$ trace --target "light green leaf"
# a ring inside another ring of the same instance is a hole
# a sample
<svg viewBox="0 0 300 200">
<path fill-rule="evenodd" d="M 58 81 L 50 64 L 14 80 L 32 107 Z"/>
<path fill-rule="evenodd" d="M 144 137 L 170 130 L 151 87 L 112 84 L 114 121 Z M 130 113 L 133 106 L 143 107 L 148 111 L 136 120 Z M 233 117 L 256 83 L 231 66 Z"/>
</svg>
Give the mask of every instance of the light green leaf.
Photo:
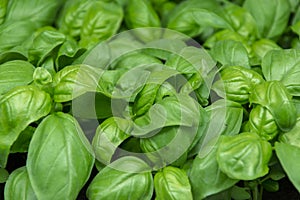
<svg viewBox="0 0 300 200">
<path fill-rule="evenodd" d="M 221 71 L 220 73 L 221 75 L 221 79 L 215 82 L 212 88 L 220 97 L 226 98 L 232 101 L 239 102 L 237 103 L 244 104 L 248 102 L 249 102 L 249 96 L 252 90 L 255 86 L 256 85 L 261 83 L 265 81 L 264 80 L 261 75 L 256 72 L 253 70 L 248 69 L 244 67 L 236 66 L 232 66 L 228 67 L 224 67 Z"/>
<path fill-rule="evenodd" d="M 273 38 L 278 36 L 282 34 L 286 28 L 288 23 L 289 17 L 291 11 L 289 1 L 285 0 L 246 0 L 244 3 L 243 7 L 249 11 L 256 21 L 259 33 L 259 37 L 262 38 Z"/>
<path fill-rule="evenodd" d="M 256 105 L 255 107 L 251 109 L 249 117 L 249 122 L 248 127 L 250 132 L 252 132 L 256 133 L 262 138 L 267 140 L 271 140 L 275 137 L 276 137 L 279 132 L 276 122 L 274 118 L 274 117 L 269 110 L 264 107 L 260 105 Z"/>
<path fill-rule="evenodd" d="M 75 59 L 82 55 L 85 51 L 85 49 L 80 47 L 74 39 L 67 37 L 66 41 L 61 45 L 57 53 L 57 56 L 55 62 L 57 68 L 57 72 L 66 66 L 71 65 Z"/>
<path fill-rule="evenodd" d="M 21 86 L 26 85 L 32 82 L 33 78 L 34 66 L 28 62 L 19 60 L 13 60 L 15 61 L 10 61 L 0 65 L 0 94 L 4 94 L 5 93 L 17 86 Z"/>
<path fill-rule="evenodd" d="M 300 96 L 300 82 L 299 78 L 300 72 L 300 50 L 294 49 L 291 49 L 287 50 L 275 50 L 271 51 L 268 53 L 266 55 L 262 60 L 262 70 L 265 77 L 268 81 L 272 80 L 276 80 L 282 82 L 282 83 L 287 89 L 290 94 L 294 96 Z"/>
<path fill-rule="evenodd" d="M 18 200 L 22 199 L 31 200 L 37 200 L 37 198 L 31 185 L 28 175 L 27 169 L 26 167 L 22 167 L 13 171 L 10 175 L 5 186 L 4 194 L 5 200 Z"/>
<path fill-rule="evenodd" d="M 49 200 L 55 199 L 60 200 L 71 199 L 75 200 L 77 196 L 89 177 L 94 163 L 94 157 L 92 148 L 76 120 L 70 115 L 63 113 L 55 113 L 45 118 L 39 125 L 34 134 L 29 147 L 27 162 L 27 167 L 30 181 L 38 199 Z"/>
<path fill-rule="evenodd" d="M 184 1 L 176 6 L 166 17 L 164 20 L 167 28 L 181 32 L 192 37 L 196 36 L 203 32 L 206 27 L 223 28 L 230 28 L 230 26 L 227 22 L 222 15 L 223 14 L 221 6 L 215 1 L 191 0 L 187 0 L 189 1 Z"/>
<path fill-rule="evenodd" d="M 187 95 L 178 95 L 173 97 L 167 97 L 153 105 L 146 114 L 138 118 L 134 121 L 135 125 L 134 129 L 131 134 L 137 136 L 141 137 L 146 135 L 152 131 L 168 126 L 199 126 L 199 119 L 200 115 L 199 106 L 200 106 L 194 99 Z"/>
<path fill-rule="evenodd" d="M 299 158 L 300 152 L 300 148 L 287 144 L 275 142 L 275 150 L 281 164 L 289 179 L 293 184 L 298 191 L 299 193 L 300 191 L 300 180 L 298 172 L 300 167 Z"/>
<path fill-rule="evenodd" d="M 279 140 L 280 142 L 295 146 L 299 148 L 300 148 L 300 118 L 298 117 L 295 125 L 289 132 L 283 133 L 280 135 Z"/>
<path fill-rule="evenodd" d="M 103 72 L 103 70 L 85 65 L 77 65 L 71 65 L 66 67 L 61 70 L 55 75 L 53 80 L 54 84 L 54 101 L 59 102 L 64 102 L 69 101 L 87 92 L 95 92 L 98 84 L 98 80 Z"/>
<path fill-rule="evenodd" d="M 131 130 L 131 124 L 128 120 L 116 117 L 112 117 L 107 119 L 103 122 L 98 127 L 92 143 L 96 158 L 96 159 L 104 164 L 109 164 L 111 161 L 112 157 L 114 154 L 119 145 L 128 138 L 131 136 L 129 134 Z"/>
<path fill-rule="evenodd" d="M 65 41 L 66 37 L 65 35 L 55 30 L 45 30 L 40 32 L 39 32 L 37 36 L 33 39 L 33 42 L 31 46 L 28 51 L 28 58 L 30 62 L 39 66 L 40 66 L 47 56 L 49 56 L 54 49 L 60 45 Z"/>
<path fill-rule="evenodd" d="M 100 1 L 96 1 L 87 11 L 83 20 L 83 23 L 80 32 L 80 40 L 79 44 L 83 47 L 87 48 L 93 46 L 99 42 L 103 41 L 109 38 L 115 34 L 118 30 L 123 19 L 123 11 L 121 6 L 113 1 L 109 2 Z"/>
<path fill-rule="evenodd" d="M 10 22 L 9 23 L 22 20 L 28 20 L 37 25 L 40 27 L 47 25 L 51 25 L 52 23 L 55 19 L 57 13 L 60 7 L 63 5 L 64 1 L 50 0 L 45 1 L 43 0 L 24 0 L 20 1 L 16 0 L 11 0 L 13 1 L 9 1 L 8 8 L 7 6 L 6 22 Z"/>
<path fill-rule="evenodd" d="M 4 22 L 7 9 L 8 0 L 2 0 L 0 3 L 0 25 Z"/>
<path fill-rule="evenodd" d="M 40 90 L 33 86 L 21 86 L 12 90 L 4 95 L 0 98 L 0 128 L 0 167 L 5 167 L 10 149 L 13 144 L 17 139 L 21 132 L 31 123 L 36 121 L 50 112 L 52 104 L 51 100 L 50 95 Z"/>
<path fill-rule="evenodd" d="M 7 22 L 3 23 L 0 27 L 0 52 L 3 52 L 11 49 L 19 45 L 20 45 L 28 38 L 33 34 L 37 27 L 36 24 L 28 20 L 21 20 L 13 23 Z"/>
<path fill-rule="evenodd" d="M 145 0 L 135 1 L 137 0 L 129 0 L 126 8 L 125 19 L 126 25 L 131 29 L 145 27 L 160 27 L 160 20 L 157 14 L 153 8 L 150 2 Z"/>
<path fill-rule="evenodd" d="M 182 199 L 187 200 L 191 200 L 193 199 L 192 195 L 191 186 L 188 177 L 185 172 L 184 170 L 170 166 L 164 168 L 160 171 L 155 174 L 154 179 L 154 185 L 156 197 L 157 200 L 177 200 Z"/>
<path fill-rule="evenodd" d="M 241 180 L 252 180 L 263 176 L 267 174 L 269 170 L 268 163 L 271 157 L 272 153 L 272 147 L 270 143 L 265 140 L 261 139 L 256 133 L 245 132 L 234 136 L 223 136 L 218 147 L 217 152 L 217 161 L 222 172 L 229 176 L 231 178 Z"/>
<path fill-rule="evenodd" d="M 204 198 L 213 194 L 215 194 L 229 188 L 239 181 L 238 180 L 229 178 L 226 174 L 221 171 L 216 160 L 217 144 L 210 142 L 209 145 L 213 145 L 210 151 L 207 155 L 203 156 L 196 156 L 193 162 L 192 166 L 189 172 L 189 178 L 192 186 L 193 196 L 195 200 Z"/>
<path fill-rule="evenodd" d="M 117 160 L 110 165 L 101 170 L 92 181 L 87 190 L 87 195 L 88 199 L 92 200 L 96 200 L 101 199 L 101 200 L 122 199 L 128 199 L 137 200 L 139 199 L 150 200 L 152 196 L 153 192 L 153 179 L 150 171 L 149 171 L 149 166 L 142 160 L 138 158 L 129 156 L 127 157 L 123 157 Z"/>
<path fill-rule="evenodd" d="M 257 85 L 253 88 L 251 93 L 249 99 L 250 104 L 257 104 L 262 106 L 266 108 L 272 114 L 279 129 L 286 132 L 290 130 L 294 126 L 296 122 L 297 114 L 296 108 L 292 100 L 291 96 L 283 85 L 283 84 L 277 81 L 268 81 Z"/>
<path fill-rule="evenodd" d="M 87 11 L 90 7 L 92 7 L 95 2 L 94 0 L 85 0 L 83 1 L 67 1 L 59 15 L 59 16 L 56 22 L 59 29 L 61 31 L 67 35 L 69 35 L 75 39 L 79 39 L 80 37 L 81 27 L 83 26 L 83 22 L 86 15 Z"/>
<path fill-rule="evenodd" d="M 250 68 L 249 62 L 249 58 L 247 50 L 246 50 L 241 42 L 239 42 L 231 40 L 223 40 L 216 43 L 211 50 L 211 54 L 214 59 L 219 62 L 224 66 L 242 66 L 246 68 Z"/>
</svg>

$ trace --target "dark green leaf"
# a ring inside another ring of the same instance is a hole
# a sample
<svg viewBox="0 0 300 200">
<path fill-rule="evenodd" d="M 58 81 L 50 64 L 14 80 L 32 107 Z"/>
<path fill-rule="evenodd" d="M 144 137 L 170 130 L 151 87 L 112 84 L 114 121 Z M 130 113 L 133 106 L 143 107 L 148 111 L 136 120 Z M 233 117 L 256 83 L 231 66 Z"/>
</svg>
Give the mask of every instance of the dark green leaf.
<svg viewBox="0 0 300 200">
<path fill-rule="evenodd" d="M 28 126 L 25 130 L 21 132 L 19 136 L 12 146 L 10 150 L 11 153 L 22 152 L 20 153 L 27 152 L 28 152 L 28 148 L 32 137 L 35 130 L 35 128 L 30 126 Z"/>
<path fill-rule="evenodd" d="M 250 196 L 249 192 L 245 191 L 247 190 L 246 188 L 242 188 L 237 186 L 233 186 L 231 189 L 231 197 L 235 200 L 246 200 L 251 199 L 251 194 Z"/>
<path fill-rule="evenodd" d="M 7 180 L 9 176 L 9 174 L 7 170 L 3 168 L 0 168 L 0 183 L 5 183 Z"/>
</svg>

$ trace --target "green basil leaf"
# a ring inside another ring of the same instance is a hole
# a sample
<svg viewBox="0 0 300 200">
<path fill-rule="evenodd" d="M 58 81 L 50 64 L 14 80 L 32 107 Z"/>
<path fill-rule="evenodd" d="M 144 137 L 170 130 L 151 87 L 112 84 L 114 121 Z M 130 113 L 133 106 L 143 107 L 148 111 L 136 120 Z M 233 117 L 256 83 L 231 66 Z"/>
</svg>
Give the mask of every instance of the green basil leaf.
<svg viewBox="0 0 300 200">
<path fill-rule="evenodd" d="M 230 26 L 227 22 L 222 16 L 223 12 L 221 6 L 215 1 L 209 1 L 187 0 L 189 1 L 184 1 L 176 6 L 166 17 L 164 20 L 167 28 L 181 32 L 192 37 L 196 36 L 204 31 L 205 27 L 209 26 L 217 28 L 230 28 Z"/>
<path fill-rule="evenodd" d="M 9 174 L 7 170 L 3 168 L 0 168 L 0 183 L 5 183 L 7 180 L 9 176 Z"/>
<path fill-rule="evenodd" d="M 27 162 L 28 173 L 33 188 L 38 199 L 56 199 L 60 200 L 67 199 L 75 199 L 82 188 L 89 178 L 94 162 L 94 157 L 92 148 L 76 120 L 70 115 L 63 113 L 55 113 L 45 118 L 39 125 L 34 134 L 29 147 Z"/>
<path fill-rule="evenodd" d="M 283 133 L 280 135 L 279 140 L 280 142 L 295 146 L 299 148 L 300 148 L 300 118 L 298 117 L 295 125 L 289 132 Z"/>
<path fill-rule="evenodd" d="M 57 31 L 51 30 L 47 30 L 40 32 L 34 39 L 32 45 L 28 51 L 28 58 L 30 62 L 40 66 L 41 64 L 50 53 L 57 47 L 62 44 L 65 40 L 65 35 Z"/>
<path fill-rule="evenodd" d="M 167 97 L 153 105 L 146 114 L 134 120 L 135 124 L 134 129 L 131 133 L 132 135 L 141 137 L 146 135 L 152 131 L 168 126 L 186 126 L 190 127 L 196 125 L 194 126 L 199 126 L 199 105 L 194 99 L 187 95 L 181 95 L 179 94 L 175 97 Z"/>
<path fill-rule="evenodd" d="M 87 11 L 90 7 L 92 7 L 95 2 L 95 1 L 91 0 L 93 1 L 83 0 L 85 1 L 67 1 L 62 10 L 56 22 L 59 29 L 61 31 L 67 35 L 69 35 L 75 39 L 79 39 L 80 38 L 81 28 L 83 26 L 83 22 L 86 15 Z"/>
<path fill-rule="evenodd" d="M 162 64 L 162 62 L 158 59 L 153 56 L 145 54 L 146 53 L 133 53 L 128 55 L 122 56 L 123 57 L 117 59 L 117 61 L 111 64 L 111 68 L 114 69 L 128 69 L 128 70 L 138 66 L 145 65 L 150 64 L 148 65 L 157 64 Z"/>
<path fill-rule="evenodd" d="M 43 86 L 48 85 L 52 83 L 52 76 L 48 71 L 48 70 L 42 67 L 39 67 L 35 68 L 33 75 L 34 83 L 38 86 Z"/>
<path fill-rule="evenodd" d="M 30 181 L 28 175 L 27 169 L 26 167 L 22 167 L 13 171 L 10 175 L 5 186 L 4 196 L 6 200 L 15 200 L 24 199 L 37 200 L 37 197 L 36 197 Z"/>
<path fill-rule="evenodd" d="M 286 28 L 289 19 L 289 15 L 291 11 L 289 2 L 285 0 L 246 0 L 244 3 L 243 7 L 249 11 L 256 21 L 259 33 L 260 38 L 273 38 L 282 34 Z M 259 6 L 256 5 L 261 5 Z"/>
<path fill-rule="evenodd" d="M 273 50 L 266 54 L 262 61 L 262 70 L 265 77 L 267 81 L 276 80 L 282 82 L 283 84 L 287 89 L 290 94 L 294 96 L 300 96 L 300 82 L 298 77 L 299 77 L 300 72 L 299 68 L 300 64 L 300 50 L 295 49 L 292 49 L 288 50 Z"/>
<path fill-rule="evenodd" d="M 132 135 L 129 135 L 131 127 L 132 127 L 130 121 L 120 118 L 116 117 L 112 117 L 107 119 L 97 128 L 95 136 L 94 136 L 92 144 L 93 144 L 93 148 L 95 153 L 96 159 L 105 164 L 109 164 L 116 150 L 121 143 L 131 136 Z"/>
<path fill-rule="evenodd" d="M 193 150 L 195 154 L 199 154 L 200 157 L 204 157 L 208 154 L 212 147 L 212 142 L 217 140 L 214 140 L 222 135 L 237 135 L 240 131 L 243 119 L 243 107 L 238 103 L 227 100 L 221 99 L 215 102 L 214 102 L 209 106 L 205 108 L 207 115 L 205 120 L 206 126 L 204 130 L 204 134 L 199 142 Z"/>
<path fill-rule="evenodd" d="M 223 40 L 216 43 L 211 50 L 212 57 L 217 61 L 221 63 L 224 66 L 242 66 L 250 69 L 248 52 L 247 51 L 241 42 L 239 42 L 231 40 Z"/>
<path fill-rule="evenodd" d="M 213 144 L 210 142 L 213 146 L 209 153 L 205 156 L 197 155 L 193 161 L 192 167 L 189 172 L 189 178 L 191 183 L 193 194 L 194 199 L 202 199 L 206 197 L 220 192 L 231 187 L 238 182 L 238 180 L 230 178 L 224 173 L 220 169 L 216 159 L 217 148 L 218 144 Z"/>
<path fill-rule="evenodd" d="M 271 157 L 272 153 L 272 147 L 270 143 L 265 140 L 261 139 L 256 133 L 245 132 L 234 136 L 223 136 L 218 147 L 217 152 L 217 161 L 221 170 L 227 175 L 231 178 L 235 179 L 244 180 L 252 180 L 263 176 L 267 174 L 269 170 L 268 163 Z"/>
<path fill-rule="evenodd" d="M 168 30 L 170 31 L 165 31 L 164 34 L 161 39 L 154 39 L 146 44 L 142 50 L 142 52 L 160 59 L 163 60 L 167 60 L 175 51 L 175 54 L 180 52 L 181 50 L 187 46 L 184 41 L 185 39 L 187 40 L 186 36 L 180 35 L 179 36 L 177 32 L 172 31 Z M 157 32 L 161 31 L 161 29 L 153 29 L 153 30 L 153 34 L 157 34 Z M 152 30 L 152 29 L 145 29 L 146 31 L 148 30 Z"/>
<path fill-rule="evenodd" d="M 178 74 L 178 72 L 174 70 L 163 67 L 160 71 L 156 70 L 152 72 L 147 80 L 146 84 L 143 88 L 138 94 L 134 102 L 133 109 L 133 111 L 134 115 L 138 117 L 142 115 L 148 111 L 153 104 L 156 98 L 156 95 L 160 87 L 163 83 L 165 81 L 169 78 L 177 74 Z"/>
<path fill-rule="evenodd" d="M 69 101 L 87 92 L 95 92 L 98 84 L 98 80 L 103 72 L 103 70 L 85 65 L 77 65 L 71 65 L 66 67 L 61 70 L 55 75 L 53 80 L 54 84 L 54 101 L 59 102 L 64 102 Z"/>
<path fill-rule="evenodd" d="M 188 177 L 185 172 L 181 169 L 170 166 L 164 168 L 160 171 L 155 174 L 154 179 L 154 185 L 156 197 L 157 200 L 175 200 L 180 199 L 191 200 L 193 199 L 191 190 L 191 186 Z"/>
<path fill-rule="evenodd" d="M 145 162 L 138 158 L 130 156 L 126 157 L 123 157 L 117 160 L 110 165 L 107 166 L 98 173 L 89 186 L 87 190 L 87 195 L 88 199 L 92 200 L 101 199 L 105 200 L 118 199 L 128 199 L 129 197 L 134 200 L 137 199 L 141 199 L 150 200 L 152 196 L 153 190 L 153 179 L 150 171 L 146 170 L 150 168 Z"/>
<path fill-rule="evenodd" d="M 160 20 L 156 12 L 149 1 L 143 0 L 137 1 L 133 0 L 129 0 L 127 6 L 126 5 L 125 20 L 126 24 L 129 29 L 131 29 L 143 27 L 160 27 Z"/>
<path fill-rule="evenodd" d="M 300 149 L 298 147 L 287 144 L 275 142 L 275 150 L 281 164 L 289 179 L 293 184 L 298 191 L 299 193 L 300 191 L 300 180 L 298 174 L 298 170 L 300 166 L 300 164 L 298 161 L 300 153 Z"/>
<path fill-rule="evenodd" d="M 12 49 L 12 48 L 22 44 L 23 42 L 33 34 L 37 27 L 35 23 L 32 23 L 32 21 L 26 20 L 20 20 L 22 21 L 17 21 L 13 23 L 7 22 L 4 23 L 0 25 L 0 52 L 3 52 Z"/>
<path fill-rule="evenodd" d="M 215 42 L 226 40 L 231 40 L 239 42 L 241 42 L 247 50 L 247 52 L 251 52 L 251 49 L 248 43 L 248 40 L 238 33 L 232 30 L 228 29 L 224 29 L 224 30 L 219 31 L 211 35 L 210 36 L 205 42 L 204 45 L 206 47 L 211 48 L 217 43 Z"/>
<path fill-rule="evenodd" d="M 257 37 L 257 28 L 256 23 L 254 19 L 250 13 L 244 8 L 240 6 L 233 3 L 226 2 L 225 7 L 225 13 L 232 28 L 238 33 L 244 37 L 251 39 L 252 39 Z"/>
<path fill-rule="evenodd" d="M 85 49 L 80 47 L 74 39 L 67 37 L 66 41 L 61 45 L 57 53 L 57 56 L 55 62 L 57 68 L 57 72 L 66 66 L 71 65 L 75 59 L 76 59 L 80 56 L 85 52 Z"/>
<path fill-rule="evenodd" d="M 13 60 L 15 61 L 10 61 L 0 65 L 0 94 L 3 94 L 7 92 L 17 86 L 21 86 L 26 85 L 32 82 L 33 78 L 34 66 L 29 63 L 29 62 L 18 60 Z"/>
<path fill-rule="evenodd" d="M 7 8 L 6 21 L 11 23 L 13 21 L 25 20 L 29 20 L 33 22 L 40 27 L 52 24 L 52 22 L 54 22 L 56 15 L 59 9 L 64 2 L 64 1 L 49 0 L 45 1 L 41 0 L 30 0 L 18 1 L 12 0 L 14 1 L 9 1 L 8 7 Z"/>
<path fill-rule="evenodd" d="M 275 120 L 278 127 L 283 131 L 289 131 L 293 127 L 296 122 L 297 114 L 296 108 L 292 101 L 292 99 L 286 88 L 280 82 L 276 81 L 269 81 L 257 85 L 254 87 L 249 97 L 249 102 L 252 104 L 257 104 L 262 106 L 268 109 L 268 110 L 273 116 Z"/>
<path fill-rule="evenodd" d="M 21 86 L 12 90 L 4 95 L 0 99 L 0 114 L 1 112 L 0 121 L 0 149 L 1 147 L 0 155 L 0 167 L 5 167 L 10 149 L 13 144 L 17 139 L 21 132 L 31 123 L 36 121 L 50 112 L 52 104 L 51 100 L 50 95 L 40 90 L 33 86 Z"/>
<path fill-rule="evenodd" d="M 264 56 L 270 51 L 275 50 L 279 50 L 282 48 L 272 40 L 266 39 L 261 39 L 256 41 L 252 44 L 252 48 L 254 52 L 254 53 L 260 60 L 264 58 L 265 60 Z M 266 67 L 269 68 L 269 66 L 266 66 L 266 61 L 263 61 L 262 66 L 264 72 Z M 268 80 L 271 80 L 267 77 L 264 77 Z M 265 72 L 264 75 L 266 75 Z"/>
<path fill-rule="evenodd" d="M 77 117 L 87 119 L 104 119 L 112 116 L 112 103 L 114 101 L 110 98 L 100 93 L 88 92 L 72 100 L 72 114 Z"/>
<path fill-rule="evenodd" d="M 262 184 L 263 187 L 266 191 L 271 192 L 277 192 L 279 189 L 279 184 L 278 182 L 271 179 L 266 179 L 268 180 L 265 180 Z"/>
<path fill-rule="evenodd" d="M 248 127 L 250 132 L 254 132 L 258 134 L 261 138 L 263 138 L 267 140 L 272 140 L 279 132 L 276 122 L 273 116 L 268 109 L 259 105 L 257 105 L 250 111 L 249 120 L 249 125 Z"/>
<path fill-rule="evenodd" d="M 122 21 L 123 17 L 123 12 L 122 7 L 118 4 L 114 2 L 110 2 L 96 1 L 87 11 L 84 18 L 83 22 L 83 26 L 81 27 L 80 38 L 80 45 L 84 47 L 88 47 L 93 46 L 99 42 L 107 39 L 114 35 L 118 30 Z"/>
<path fill-rule="evenodd" d="M 13 144 L 10 150 L 11 153 L 22 152 L 20 153 L 27 152 L 28 152 L 29 145 L 32 137 L 35 130 L 35 128 L 30 126 L 29 126 L 23 131 L 22 131 L 17 139 Z"/>
<path fill-rule="evenodd" d="M 173 126 L 171 127 L 166 127 L 159 131 L 152 132 L 153 136 L 146 138 L 140 138 L 140 146 L 143 151 L 152 163 L 154 168 L 158 169 L 165 166 L 172 164 L 178 165 L 180 166 L 186 161 L 187 157 L 186 153 L 195 139 L 198 130 L 194 127 L 183 127 Z M 180 148 L 177 147 L 180 146 Z"/>
<path fill-rule="evenodd" d="M 244 200 L 251 199 L 251 195 L 249 193 L 248 189 L 244 187 L 233 186 L 231 189 L 231 195 L 232 199 L 237 200 Z"/>
<path fill-rule="evenodd" d="M 221 79 L 214 83 L 213 87 L 212 88 L 218 95 L 224 98 L 226 97 L 227 99 L 243 104 L 248 103 L 249 99 L 249 96 L 254 86 L 263 82 L 264 82 L 264 80 L 261 75 L 254 71 L 243 67 L 235 66 L 229 66 L 231 67 L 226 67 L 222 69 L 221 74 Z"/>
<path fill-rule="evenodd" d="M 190 46 L 186 47 L 184 47 L 179 51 L 179 55 L 175 54 L 169 57 L 165 64 L 171 68 L 176 70 L 180 72 L 180 73 L 187 74 L 197 73 L 201 72 L 202 76 L 206 76 L 214 67 L 216 63 L 205 50 L 198 48 Z"/>
<path fill-rule="evenodd" d="M 7 8 L 8 0 L 4 0 L 0 2 L 0 25 L 5 21 L 5 17 L 7 10 Z"/>
</svg>

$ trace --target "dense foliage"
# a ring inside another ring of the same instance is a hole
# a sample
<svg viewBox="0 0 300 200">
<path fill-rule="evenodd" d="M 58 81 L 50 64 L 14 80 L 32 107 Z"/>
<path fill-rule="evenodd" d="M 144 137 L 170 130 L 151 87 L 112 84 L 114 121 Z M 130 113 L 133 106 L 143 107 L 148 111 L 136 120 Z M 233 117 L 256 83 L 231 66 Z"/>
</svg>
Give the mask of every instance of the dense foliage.
<svg viewBox="0 0 300 200">
<path fill-rule="evenodd" d="M 1 0 L 0 5 L 0 182 L 5 184 L 5 200 L 29 199 L 50 200 L 76 199 L 86 185 L 86 197 L 91 200 L 102 199 L 186 199 L 261 199 L 263 191 L 275 192 L 280 188 L 278 180 L 287 177 L 296 189 L 300 192 L 300 42 L 300 0 L 294 0 L 63 0 Z M 16 153 L 26 154 L 26 165 L 12 171 L 7 169 L 8 157 Z M 93 169 L 98 171 L 96 176 L 92 174 Z"/>
</svg>

